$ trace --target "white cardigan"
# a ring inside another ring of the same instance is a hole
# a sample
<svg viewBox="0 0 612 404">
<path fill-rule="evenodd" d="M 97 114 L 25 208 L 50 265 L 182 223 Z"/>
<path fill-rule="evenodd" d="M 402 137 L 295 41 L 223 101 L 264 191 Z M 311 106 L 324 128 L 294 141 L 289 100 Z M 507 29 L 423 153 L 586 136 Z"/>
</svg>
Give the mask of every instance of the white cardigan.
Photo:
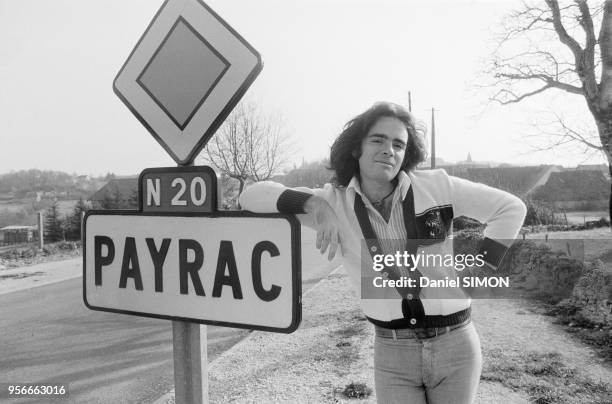
<svg viewBox="0 0 612 404">
<path fill-rule="evenodd" d="M 484 260 L 493 267 L 499 263 L 511 240 L 517 236 L 526 214 L 526 207 L 518 197 L 501 190 L 448 175 L 445 170 L 434 170 L 416 170 L 407 174 L 402 171 L 398 174 L 399 187 L 404 203 L 410 187 L 414 202 L 414 216 L 403 219 L 417 222 L 418 238 L 432 238 L 433 245 L 423 247 L 425 252 L 434 251 L 452 254 L 452 239 L 446 236 L 452 232 L 452 218 L 462 216 L 473 218 L 487 225 L 484 231 L 485 240 L 492 249 Z M 372 259 L 367 252 L 363 233 L 355 212 L 355 187 L 335 187 L 328 183 L 321 189 L 289 188 L 277 183 L 266 181 L 252 184 L 241 194 L 240 203 L 243 209 L 260 213 L 284 212 L 289 213 L 303 212 L 303 203 L 310 193 L 324 198 L 334 210 L 339 220 L 340 237 L 342 241 L 344 254 L 340 259 L 359 297 L 363 289 L 361 283 L 364 268 L 372 268 Z M 409 327 L 417 322 L 401 323 L 406 314 L 402 312 L 401 296 L 396 293 L 390 298 L 361 298 L 360 302 L 366 316 L 371 320 L 391 324 L 396 328 Z M 434 316 L 438 319 L 470 308 L 470 299 L 464 295 L 453 298 L 436 298 L 436 290 L 423 289 L 419 297 L 426 316 Z M 426 220 L 442 217 L 446 228 L 437 234 L 424 232 Z M 433 278 L 439 278 L 443 275 L 455 276 L 446 269 L 422 269 L 423 275 Z M 313 227 L 314 221 L 310 214 L 297 214 L 303 225 Z M 419 320 L 418 325 L 430 324 Z"/>
</svg>

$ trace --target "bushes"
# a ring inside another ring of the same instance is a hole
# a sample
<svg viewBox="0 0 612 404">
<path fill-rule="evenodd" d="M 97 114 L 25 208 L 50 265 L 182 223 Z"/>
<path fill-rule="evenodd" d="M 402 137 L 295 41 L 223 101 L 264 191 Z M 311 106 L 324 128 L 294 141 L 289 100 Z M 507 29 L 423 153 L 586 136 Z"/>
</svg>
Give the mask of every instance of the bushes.
<svg viewBox="0 0 612 404">
<path fill-rule="evenodd" d="M 582 277 L 577 281 L 570 299 L 565 304 L 580 307 L 580 315 L 594 323 L 605 324 L 612 326 L 612 273 L 607 271 L 602 261 L 597 260 L 586 267 Z"/>
<path fill-rule="evenodd" d="M 546 204 L 540 201 L 530 200 L 525 201 L 527 209 L 526 215 L 523 226 L 536 225 L 544 225 L 567 224 L 567 220 L 562 220 L 556 217 L 557 212 L 554 206 Z"/>
<path fill-rule="evenodd" d="M 30 246 L 11 249 L 0 254 L 0 267 L 6 267 L 13 268 L 59 260 L 80 256 L 81 242 L 66 242 L 61 242 L 45 245 L 42 251 L 36 246 Z"/>
<path fill-rule="evenodd" d="M 13 260 L 33 258 L 37 256 L 39 252 L 38 248 L 34 247 L 27 247 L 29 248 L 12 249 L 1 254 L 0 253 L 0 258 L 7 260 Z"/>
<path fill-rule="evenodd" d="M 530 297 L 551 304 L 558 304 L 556 312 L 561 318 L 571 318 L 571 322 L 576 325 L 595 324 L 605 327 L 612 327 L 612 274 L 603 262 L 599 260 L 587 263 L 569 256 L 563 252 L 552 250 L 549 245 L 537 243 L 534 239 L 515 242 L 508 251 L 496 274 L 510 277 L 513 291 L 512 297 Z M 472 229 L 468 229 L 455 234 L 454 243 L 456 253 L 476 253 L 483 237 L 481 233 Z M 480 270 L 472 271 L 473 276 L 491 276 L 491 271 Z M 608 225 L 607 220 L 601 220 L 597 223 Z"/>
<path fill-rule="evenodd" d="M 576 283 L 584 271 L 584 263 L 577 259 L 567 256 L 564 252 L 551 250 L 551 247 L 545 244 L 538 244 L 530 240 L 525 241 L 519 241 L 514 244 L 504 259 L 498 270 L 502 273 L 513 273 L 512 283 L 514 288 L 521 288 L 530 296 L 552 303 L 556 303 L 570 296 Z"/>
<path fill-rule="evenodd" d="M 81 241 L 61 241 L 56 243 L 44 245 L 43 250 L 42 249 L 44 255 L 51 255 L 63 252 L 70 252 L 78 250 L 81 246 Z"/>
<path fill-rule="evenodd" d="M 453 219 L 453 229 L 459 231 L 467 229 L 475 229 L 482 230 L 485 226 L 477 220 L 463 216 L 461 216 Z"/>
<path fill-rule="evenodd" d="M 530 297 L 555 303 L 570 296 L 576 283 L 582 274 L 584 266 L 582 261 L 569 257 L 564 252 L 553 251 L 549 245 L 538 243 L 533 240 L 516 241 L 509 249 L 496 272 L 496 276 L 509 276 L 510 280 L 511 290 L 489 290 L 490 297 Z M 468 229 L 456 233 L 453 241 L 455 254 L 478 254 L 483 237 L 482 233 L 473 229 Z M 491 276 L 493 272 L 485 267 L 475 267 L 470 269 L 470 276 L 485 277 Z"/>
<path fill-rule="evenodd" d="M 588 221 L 583 224 L 563 224 L 531 226 L 527 226 L 523 228 L 523 232 L 528 233 L 553 232 L 562 231 L 576 231 L 587 230 L 595 228 L 608 227 L 610 226 L 610 222 L 605 218 L 601 218 L 594 221 Z"/>
</svg>

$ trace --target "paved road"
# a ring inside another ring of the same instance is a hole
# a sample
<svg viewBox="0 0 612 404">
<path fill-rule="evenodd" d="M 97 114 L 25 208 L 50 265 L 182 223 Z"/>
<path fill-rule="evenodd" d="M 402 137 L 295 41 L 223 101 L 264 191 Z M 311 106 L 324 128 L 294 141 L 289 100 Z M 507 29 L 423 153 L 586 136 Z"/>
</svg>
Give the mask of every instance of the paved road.
<svg viewBox="0 0 612 404">
<path fill-rule="evenodd" d="M 70 384 L 70 399 L 65 402 L 115 403 L 120 402 L 151 402 L 173 387 L 171 324 L 167 321 L 87 310 L 82 301 L 82 281 L 80 277 L 70 280 L 36 288 L 0 295 L 0 382 L 29 382 L 56 379 Z M 304 291 L 314 285 L 319 278 L 328 274 L 332 266 L 318 256 L 312 245 L 312 233 L 306 230 L 303 234 L 303 269 Z M 209 360 L 214 360 L 219 354 L 245 336 L 248 331 L 208 326 L 208 344 Z"/>
</svg>

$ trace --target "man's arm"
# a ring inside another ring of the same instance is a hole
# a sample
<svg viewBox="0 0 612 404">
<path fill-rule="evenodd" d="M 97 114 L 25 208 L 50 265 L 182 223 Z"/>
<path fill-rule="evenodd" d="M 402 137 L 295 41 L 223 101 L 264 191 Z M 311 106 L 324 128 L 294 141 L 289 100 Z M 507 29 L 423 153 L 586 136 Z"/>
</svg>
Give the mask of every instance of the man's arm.
<svg viewBox="0 0 612 404">
<path fill-rule="evenodd" d="M 282 213 L 297 214 L 301 222 L 317 231 L 316 246 L 323 255 L 329 246 L 328 258 L 331 262 L 340 246 L 342 248 L 339 232 L 339 226 L 337 217 L 330 204 L 321 194 L 325 195 L 325 190 L 313 190 L 306 188 L 288 188 L 280 184 L 268 181 L 262 181 L 254 184 L 244 190 L 239 199 L 240 204 L 243 209 L 260 213 L 273 213 L 278 212 Z"/>
<path fill-rule="evenodd" d="M 261 181 L 248 186 L 239 197 L 240 208 L 259 213 L 290 213 L 295 214 L 300 213 L 304 213 L 303 206 L 306 199 L 314 194 L 314 190 L 306 188 L 291 189 L 279 183 L 268 181 Z"/>
<path fill-rule="evenodd" d="M 451 188 L 454 217 L 464 216 L 471 217 L 487 225 L 484 231 L 484 238 L 480 253 L 484 254 L 486 262 L 495 268 L 499 265 L 508 248 L 516 237 L 524 221 L 526 213 L 526 207 L 520 198 L 507 192 L 482 184 L 469 181 L 456 177 L 448 176 Z"/>
</svg>

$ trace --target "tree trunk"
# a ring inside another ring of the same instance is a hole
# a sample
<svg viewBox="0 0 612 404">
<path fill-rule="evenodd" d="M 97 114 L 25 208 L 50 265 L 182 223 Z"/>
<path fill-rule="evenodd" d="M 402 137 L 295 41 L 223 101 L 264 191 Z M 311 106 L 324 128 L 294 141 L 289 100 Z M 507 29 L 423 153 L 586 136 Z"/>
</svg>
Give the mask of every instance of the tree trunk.
<svg viewBox="0 0 612 404">
<path fill-rule="evenodd" d="M 597 125 L 599 134 L 604 153 L 608 162 L 608 167 L 610 178 L 610 186 L 609 209 L 609 215 L 611 222 L 611 229 L 612 227 L 612 140 L 612 114 L 608 114 L 602 119 L 597 119 Z M 611 110 L 612 106 L 609 106 Z"/>
<path fill-rule="evenodd" d="M 610 196 L 609 201 L 609 217 L 611 225 L 611 230 L 612 228 L 612 163 L 609 163 L 609 172 L 611 180 Z"/>
<path fill-rule="evenodd" d="M 611 221 L 612 223 L 612 116 L 612 1 L 606 0 L 603 5 L 603 12 L 602 23 L 599 34 L 598 43 L 600 48 L 602 67 L 598 98 L 592 102 L 587 99 L 588 103 L 596 108 L 593 114 L 596 120 L 601 143 L 604 153 L 607 158 L 611 184 L 610 188 L 609 211 Z"/>
</svg>

